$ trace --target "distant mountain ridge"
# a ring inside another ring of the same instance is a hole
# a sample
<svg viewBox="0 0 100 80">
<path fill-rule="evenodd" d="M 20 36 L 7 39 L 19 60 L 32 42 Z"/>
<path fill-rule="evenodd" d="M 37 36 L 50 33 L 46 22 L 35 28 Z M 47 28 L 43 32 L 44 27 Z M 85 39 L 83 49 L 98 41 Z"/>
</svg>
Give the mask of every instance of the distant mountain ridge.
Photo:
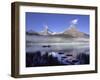
<svg viewBox="0 0 100 80">
<path fill-rule="evenodd" d="M 75 38 L 89 38 L 89 34 L 83 33 L 85 32 L 80 32 L 76 27 L 75 25 L 72 25 L 67 29 L 63 32 L 61 32 L 57 33 L 50 30 L 47 25 L 46 25 L 43 31 L 39 32 L 36 32 L 32 30 L 31 31 L 27 31 L 26 34 L 29 35 L 36 35 L 49 36 L 61 36 Z"/>
<path fill-rule="evenodd" d="M 63 34 L 68 34 L 74 37 L 83 37 L 88 38 L 89 36 L 90 35 L 83 32 L 81 32 L 73 25 L 71 25 L 68 29 L 63 32 Z"/>
</svg>

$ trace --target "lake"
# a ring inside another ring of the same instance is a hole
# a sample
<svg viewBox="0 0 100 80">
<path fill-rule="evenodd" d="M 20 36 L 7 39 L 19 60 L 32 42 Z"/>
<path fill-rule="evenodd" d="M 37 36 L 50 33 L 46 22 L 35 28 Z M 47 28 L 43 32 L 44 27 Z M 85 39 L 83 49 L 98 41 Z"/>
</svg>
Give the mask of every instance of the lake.
<svg viewBox="0 0 100 80">
<path fill-rule="evenodd" d="M 89 42 L 78 42 L 62 43 L 31 43 L 33 42 L 29 43 L 26 46 L 26 67 L 33 67 L 37 66 L 35 67 L 44 66 L 50 66 L 65 65 L 82 65 L 89 64 L 89 57 L 90 53 L 89 46 Z"/>
</svg>

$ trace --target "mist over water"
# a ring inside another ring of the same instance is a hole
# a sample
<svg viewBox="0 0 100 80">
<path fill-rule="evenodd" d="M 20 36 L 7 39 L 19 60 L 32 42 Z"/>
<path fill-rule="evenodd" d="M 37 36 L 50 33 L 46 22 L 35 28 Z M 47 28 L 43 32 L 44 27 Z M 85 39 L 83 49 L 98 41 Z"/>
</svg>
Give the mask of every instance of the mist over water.
<svg viewBox="0 0 100 80">
<path fill-rule="evenodd" d="M 70 43 L 29 43 L 26 47 L 26 67 L 30 67 L 41 66 L 50 66 L 65 65 L 78 65 L 89 64 L 89 53 L 90 55 L 89 47 L 89 43 L 79 42 L 72 42 Z"/>
</svg>

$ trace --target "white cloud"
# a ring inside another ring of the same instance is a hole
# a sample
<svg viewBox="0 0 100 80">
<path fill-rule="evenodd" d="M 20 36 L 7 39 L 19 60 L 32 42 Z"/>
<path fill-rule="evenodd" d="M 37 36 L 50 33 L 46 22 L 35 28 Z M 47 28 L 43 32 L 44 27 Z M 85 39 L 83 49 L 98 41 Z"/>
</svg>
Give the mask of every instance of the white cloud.
<svg viewBox="0 0 100 80">
<path fill-rule="evenodd" d="M 78 23 L 78 19 L 73 19 L 71 22 L 71 24 L 77 24 Z"/>
</svg>

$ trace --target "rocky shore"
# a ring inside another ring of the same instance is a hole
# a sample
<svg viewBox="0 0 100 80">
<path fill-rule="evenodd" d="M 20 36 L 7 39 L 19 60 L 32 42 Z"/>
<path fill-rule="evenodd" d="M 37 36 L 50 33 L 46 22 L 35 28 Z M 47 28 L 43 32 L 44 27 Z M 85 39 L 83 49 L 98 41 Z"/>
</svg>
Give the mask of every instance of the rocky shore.
<svg viewBox="0 0 100 80">
<path fill-rule="evenodd" d="M 68 54 L 64 55 L 64 53 L 56 52 L 45 52 L 43 55 L 42 52 L 38 51 L 36 52 L 30 53 L 26 53 L 26 67 L 35 67 L 39 66 L 37 67 L 42 66 L 51 66 L 66 65 L 76 65 L 89 64 L 89 54 L 81 53 L 80 53 L 75 56 L 71 55 L 73 54 Z"/>
</svg>

